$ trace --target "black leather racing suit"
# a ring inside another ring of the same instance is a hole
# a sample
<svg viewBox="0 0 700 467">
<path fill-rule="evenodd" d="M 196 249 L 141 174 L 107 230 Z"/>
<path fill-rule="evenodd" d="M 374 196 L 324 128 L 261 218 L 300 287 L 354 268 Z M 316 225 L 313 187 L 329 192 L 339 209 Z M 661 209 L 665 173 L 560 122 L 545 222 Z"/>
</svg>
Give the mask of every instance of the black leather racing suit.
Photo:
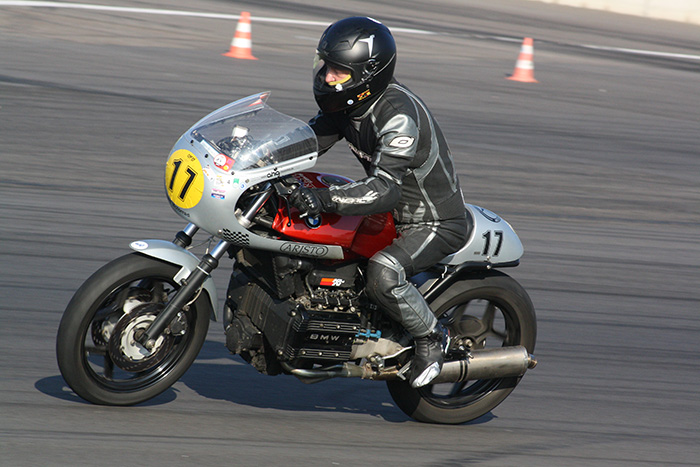
<svg viewBox="0 0 700 467">
<path fill-rule="evenodd" d="M 467 218 L 460 187 L 449 149 L 439 126 L 423 102 L 403 85 L 393 80 L 385 92 L 370 106 L 350 114 L 343 112 L 328 114 L 320 113 L 309 122 L 318 138 L 321 155 L 343 137 L 347 140 L 352 151 L 366 170 L 367 177 L 351 184 L 336 186 L 319 193 L 326 210 L 345 215 L 365 215 L 392 211 L 397 225 L 398 237 L 392 244 L 372 257 L 368 264 L 366 290 L 369 296 L 415 337 L 424 337 L 432 331 L 437 321 L 423 297 L 407 278 L 428 268 L 463 246 L 468 234 Z"/>
</svg>

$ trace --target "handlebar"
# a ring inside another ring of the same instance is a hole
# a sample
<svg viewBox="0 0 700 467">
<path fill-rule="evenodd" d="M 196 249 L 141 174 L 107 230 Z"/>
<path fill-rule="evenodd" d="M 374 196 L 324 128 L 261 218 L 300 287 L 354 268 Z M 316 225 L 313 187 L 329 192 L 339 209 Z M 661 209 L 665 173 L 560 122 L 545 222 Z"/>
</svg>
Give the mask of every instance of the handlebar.
<svg viewBox="0 0 700 467">
<path fill-rule="evenodd" d="M 294 176 L 289 175 L 281 178 L 277 181 L 273 183 L 273 185 L 277 194 L 286 198 L 295 190 L 300 186 L 299 182 Z"/>
</svg>

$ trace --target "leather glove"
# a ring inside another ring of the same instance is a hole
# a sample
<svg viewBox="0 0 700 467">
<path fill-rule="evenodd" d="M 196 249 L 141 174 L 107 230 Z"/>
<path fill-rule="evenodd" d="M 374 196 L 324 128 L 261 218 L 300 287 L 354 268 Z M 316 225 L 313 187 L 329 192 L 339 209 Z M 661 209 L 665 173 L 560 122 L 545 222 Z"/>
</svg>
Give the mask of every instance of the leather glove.
<svg viewBox="0 0 700 467">
<path fill-rule="evenodd" d="M 298 187 L 289 195 L 289 202 L 301 212 L 301 217 L 311 216 L 312 217 L 318 216 L 322 210 L 322 203 L 315 189 L 304 187 Z"/>
</svg>

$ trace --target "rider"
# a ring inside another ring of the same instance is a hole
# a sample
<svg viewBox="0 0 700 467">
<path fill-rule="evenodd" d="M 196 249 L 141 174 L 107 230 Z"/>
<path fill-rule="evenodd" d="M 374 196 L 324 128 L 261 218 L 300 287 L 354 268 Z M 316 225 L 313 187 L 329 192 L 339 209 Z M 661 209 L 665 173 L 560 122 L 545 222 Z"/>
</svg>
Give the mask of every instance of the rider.
<svg viewBox="0 0 700 467">
<path fill-rule="evenodd" d="M 410 378 L 412 387 L 424 386 L 436 377 L 442 368 L 446 332 L 438 322 L 425 300 L 408 278 L 428 268 L 463 246 L 467 239 L 468 223 L 458 179 L 446 141 L 439 126 L 423 102 L 408 89 L 393 78 L 396 59 L 396 46 L 389 28 L 368 17 L 351 17 L 333 23 L 325 30 L 318 44 L 314 73 L 313 90 L 320 112 L 309 122 L 319 141 L 319 153 L 323 154 L 336 142 L 344 137 L 368 175 L 357 182 L 325 189 L 298 187 L 289 199 L 304 214 L 317 215 L 321 212 L 332 212 L 344 215 L 365 215 L 393 211 L 399 237 L 389 246 L 377 253 L 368 262 L 366 288 L 369 298 L 403 326 L 415 339 L 415 351 Z"/>
</svg>

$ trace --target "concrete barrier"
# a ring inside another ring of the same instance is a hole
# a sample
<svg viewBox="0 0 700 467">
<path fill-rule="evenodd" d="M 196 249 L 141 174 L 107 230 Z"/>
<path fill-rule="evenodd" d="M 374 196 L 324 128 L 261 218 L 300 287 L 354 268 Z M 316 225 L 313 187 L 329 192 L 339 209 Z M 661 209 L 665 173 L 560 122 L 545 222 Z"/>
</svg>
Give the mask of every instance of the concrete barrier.
<svg viewBox="0 0 700 467">
<path fill-rule="evenodd" d="M 618 13 L 634 15 L 658 19 L 662 19 L 696 24 L 700 24 L 700 0 L 528 0 L 561 5 L 603 10 Z"/>
</svg>

